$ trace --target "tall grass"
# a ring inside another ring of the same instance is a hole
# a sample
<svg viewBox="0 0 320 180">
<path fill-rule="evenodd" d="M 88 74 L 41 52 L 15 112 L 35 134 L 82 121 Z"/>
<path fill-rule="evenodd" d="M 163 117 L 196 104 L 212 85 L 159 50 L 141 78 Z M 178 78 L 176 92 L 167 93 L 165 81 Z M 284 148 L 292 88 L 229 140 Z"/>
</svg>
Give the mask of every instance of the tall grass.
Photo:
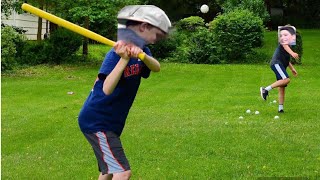
<svg viewBox="0 0 320 180">
<path fill-rule="evenodd" d="M 285 114 L 281 114 L 278 120 L 272 118 L 277 114 L 277 104 L 270 102 L 277 99 L 276 90 L 270 92 L 270 98 L 265 102 L 260 99 L 259 86 L 270 84 L 275 78 L 267 63 L 256 65 L 205 65 L 162 63 L 161 73 L 155 73 L 148 79 L 143 81 L 128 117 L 122 138 L 124 148 L 131 165 L 133 175 L 132 179 L 255 179 L 261 177 L 308 177 L 314 179 L 320 178 L 320 124 L 319 63 L 320 52 L 318 45 L 320 38 L 320 30 L 303 30 L 304 53 L 303 64 L 296 67 L 299 74 L 298 78 L 293 78 L 286 92 Z M 2 141 L 2 179 L 97 179 L 98 172 L 93 152 L 80 131 L 77 122 L 78 113 L 94 82 L 99 66 L 98 62 L 97 65 L 86 65 L 38 66 L 21 70 L 13 74 L 2 75 L 1 137 Z M 276 32 L 267 32 L 265 46 L 261 50 L 271 57 L 275 47 Z M 248 109 L 261 111 L 259 115 L 244 113 Z M 70 96 L 68 92 L 75 92 Z M 238 119 L 243 116 L 243 120 Z"/>
</svg>

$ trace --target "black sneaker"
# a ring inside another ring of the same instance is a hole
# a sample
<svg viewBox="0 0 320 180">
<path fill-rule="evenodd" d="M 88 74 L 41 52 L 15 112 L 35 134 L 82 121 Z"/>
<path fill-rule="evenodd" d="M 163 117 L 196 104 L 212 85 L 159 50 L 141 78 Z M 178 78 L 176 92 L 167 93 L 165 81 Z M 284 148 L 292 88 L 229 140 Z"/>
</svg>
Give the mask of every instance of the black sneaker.
<svg viewBox="0 0 320 180">
<path fill-rule="evenodd" d="M 284 113 L 284 110 L 282 109 L 277 112 L 279 113 Z"/>
<path fill-rule="evenodd" d="M 268 95 L 268 91 L 267 90 L 266 91 L 264 87 L 260 87 L 260 91 L 262 99 L 265 100 L 266 100 Z"/>
</svg>

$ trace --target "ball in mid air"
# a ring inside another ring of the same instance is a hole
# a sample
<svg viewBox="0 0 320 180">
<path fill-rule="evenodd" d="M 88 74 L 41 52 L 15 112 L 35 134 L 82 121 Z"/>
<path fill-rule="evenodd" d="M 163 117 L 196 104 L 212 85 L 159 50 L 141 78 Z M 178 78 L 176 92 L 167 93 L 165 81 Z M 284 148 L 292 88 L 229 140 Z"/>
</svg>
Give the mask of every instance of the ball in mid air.
<svg viewBox="0 0 320 180">
<path fill-rule="evenodd" d="M 209 9 L 208 5 L 204 4 L 200 7 L 200 11 L 203 13 L 207 13 L 209 10 Z"/>
</svg>

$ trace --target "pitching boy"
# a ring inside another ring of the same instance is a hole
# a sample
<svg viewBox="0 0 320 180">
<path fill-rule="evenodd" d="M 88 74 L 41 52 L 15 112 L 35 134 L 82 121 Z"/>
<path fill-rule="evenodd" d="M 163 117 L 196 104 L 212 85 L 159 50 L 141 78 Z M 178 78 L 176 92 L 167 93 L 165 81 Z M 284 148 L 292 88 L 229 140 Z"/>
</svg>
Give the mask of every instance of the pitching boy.
<svg viewBox="0 0 320 180">
<path fill-rule="evenodd" d="M 278 110 L 279 114 L 284 112 L 283 103 L 284 105 L 285 95 L 285 89 L 287 85 L 290 81 L 288 73 L 286 72 L 286 68 L 289 66 L 294 76 L 297 76 L 297 72 L 294 67 L 290 62 L 290 56 L 291 56 L 296 59 L 299 59 L 299 55 L 291 50 L 290 45 L 295 43 L 295 31 L 294 27 L 290 26 L 285 26 L 280 28 L 279 33 L 279 44 L 275 51 L 271 61 L 270 64 L 271 68 L 274 72 L 276 76 L 277 81 L 266 87 L 266 88 L 262 87 L 260 88 L 260 92 L 262 99 L 266 100 L 269 92 L 270 91 L 275 88 L 278 88 L 279 94 L 279 106 Z"/>
</svg>

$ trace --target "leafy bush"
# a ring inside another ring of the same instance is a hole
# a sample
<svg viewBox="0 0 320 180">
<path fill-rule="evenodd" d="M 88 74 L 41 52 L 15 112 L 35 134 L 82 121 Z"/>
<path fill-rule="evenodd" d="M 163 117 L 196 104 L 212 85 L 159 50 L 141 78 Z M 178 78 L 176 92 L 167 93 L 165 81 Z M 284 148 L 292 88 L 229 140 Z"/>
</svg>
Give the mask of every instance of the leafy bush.
<svg viewBox="0 0 320 180">
<path fill-rule="evenodd" d="M 26 38 L 24 35 L 20 34 L 14 30 L 15 29 L 9 26 L 4 26 L 6 27 L 1 27 L 1 69 L 2 71 L 11 70 L 15 67 L 17 63 L 16 61 L 17 55 L 21 53 L 20 52 L 26 40 Z"/>
<path fill-rule="evenodd" d="M 27 42 L 24 47 L 21 55 L 17 60 L 19 64 L 24 65 L 36 65 L 41 64 L 48 63 L 48 58 L 49 60 L 48 54 L 46 51 L 48 44 L 48 42 L 44 40 L 45 41 L 27 41 Z"/>
<path fill-rule="evenodd" d="M 191 42 L 190 46 L 191 46 L 190 50 L 189 57 L 190 62 L 198 64 L 216 64 L 220 63 L 220 60 L 218 50 L 217 43 L 214 38 L 212 33 L 207 29 L 209 28 L 198 28 L 196 33 L 192 36 L 191 37 Z"/>
<path fill-rule="evenodd" d="M 195 58 L 191 56 L 191 52 L 193 49 L 193 53 L 199 53 L 199 52 L 193 48 L 202 48 L 200 47 L 194 47 L 196 46 L 192 41 L 200 29 L 204 27 L 204 21 L 205 20 L 200 17 L 196 16 L 190 16 L 192 17 L 185 18 L 177 22 L 176 26 L 176 30 L 172 35 L 172 36 L 175 40 L 177 47 L 171 58 L 169 58 L 171 62 L 172 61 L 186 63 L 199 62 L 199 61 L 192 58 Z"/>
<path fill-rule="evenodd" d="M 177 46 L 175 51 L 169 59 L 171 61 L 185 63 L 189 63 L 191 45 L 190 47 L 190 43 L 191 44 L 190 40 L 190 36 L 188 32 L 184 31 L 177 31 L 173 34 L 172 35 L 176 42 L 176 46 Z"/>
<path fill-rule="evenodd" d="M 209 24 L 210 28 L 214 34 L 214 39 L 218 42 L 222 58 L 228 63 L 239 62 L 240 59 L 245 57 L 247 54 L 251 53 L 253 48 L 256 47 L 262 46 L 263 40 L 263 33 L 264 29 L 261 19 L 248 10 L 241 10 L 237 9 L 237 10 L 227 13 L 218 16 Z"/>
<path fill-rule="evenodd" d="M 213 64 L 220 63 L 218 51 L 217 44 L 213 37 L 213 33 L 209 31 L 209 29 L 205 26 L 204 21 L 201 17 L 193 16 L 185 18 L 178 22 L 176 26 L 176 31 L 172 35 L 173 41 L 177 46 L 175 50 L 169 59 L 170 61 L 183 62 L 181 63 Z"/>
<path fill-rule="evenodd" d="M 34 65 L 48 63 L 59 64 L 63 62 L 67 62 L 74 61 L 73 59 L 75 54 L 79 49 L 82 43 L 82 37 L 70 31 L 63 28 L 59 28 L 50 35 L 48 39 L 40 41 L 28 41 L 24 47 L 21 56 L 18 60 L 20 64 Z"/>
<path fill-rule="evenodd" d="M 152 55 L 158 59 L 164 59 L 171 56 L 174 51 L 175 53 L 177 46 L 177 42 L 175 38 L 172 35 L 167 38 L 158 42 L 155 44 L 149 46 L 150 49 L 152 53 Z"/>
<path fill-rule="evenodd" d="M 82 38 L 81 36 L 63 28 L 59 28 L 53 32 L 49 37 L 47 46 L 45 46 L 44 51 L 48 56 L 48 62 L 60 64 L 61 62 L 65 62 L 72 61 L 72 57 L 79 49 L 82 44 Z"/>
<path fill-rule="evenodd" d="M 263 22 L 267 22 L 269 19 L 270 18 L 266 8 L 264 0 L 227 0 L 222 4 L 222 8 L 225 13 L 231 12 L 237 9 L 246 9 L 250 11 L 256 16 L 260 17 L 263 21 Z"/>
<path fill-rule="evenodd" d="M 179 21 L 176 25 L 177 30 L 180 31 L 186 31 L 191 32 L 195 31 L 198 27 L 204 27 L 205 24 L 204 19 L 198 16 L 191 16 L 187 18 L 185 18 Z"/>
<path fill-rule="evenodd" d="M 150 47 L 151 51 L 156 58 L 165 59 L 176 62 L 189 63 L 191 46 L 190 47 L 191 41 L 191 37 L 199 27 L 204 27 L 204 20 L 200 17 L 195 16 L 191 16 L 191 17 L 180 20 L 175 26 L 175 28 L 170 34 L 168 38 L 155 44 L 151 46 Z"/>
<path fill-rule="evenodd" d="M 297 29 L 296 34 L 296 45 L 294 46 L 292 46 L 292 50 L 297 53 L 298 53 L 300 58 L 297 60 L 291 57 L 290 61 L 294 64 L 302 64 L 301 60 L 303 53 L 303 46 L 301 34 Z"/>
</svg>

